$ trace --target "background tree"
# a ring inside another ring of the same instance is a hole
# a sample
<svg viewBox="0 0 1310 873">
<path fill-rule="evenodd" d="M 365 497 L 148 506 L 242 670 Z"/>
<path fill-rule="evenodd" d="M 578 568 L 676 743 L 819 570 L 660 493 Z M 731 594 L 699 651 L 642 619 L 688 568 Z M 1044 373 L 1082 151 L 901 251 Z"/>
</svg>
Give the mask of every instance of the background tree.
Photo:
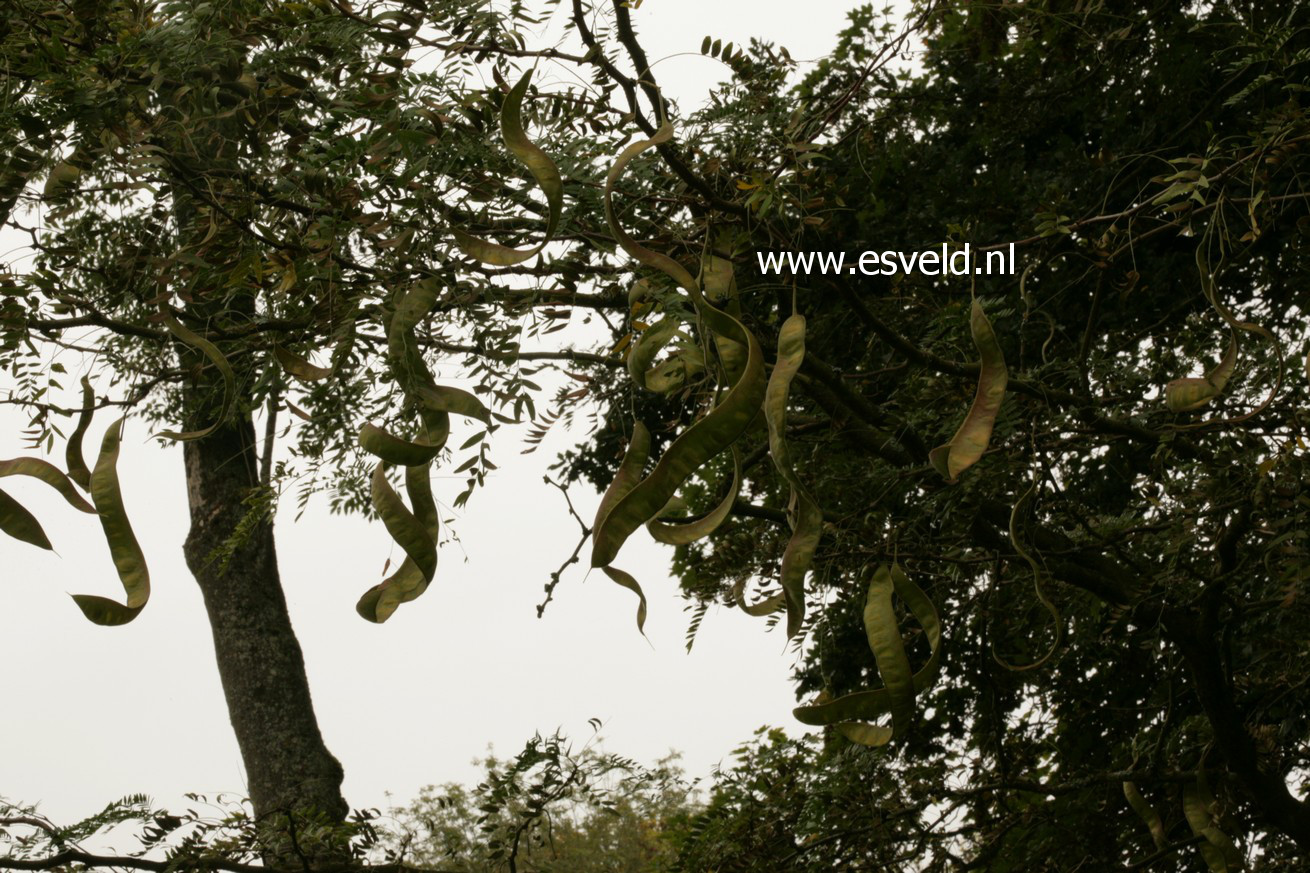
<svg viewBox="0 0 1310 873">
<path fill-rule="evenodd" d="M 575 752 L 560 735 L 533 738 L 517 756 L 505 761 L 490 755 L 481 762 L 486 773 L 482 782 L 472 788 L 454 783 L 428 787 L 403 809 L 394 810 L 398 837 L 388 846 L 391 853 L 421 867 L 475 873 L 496 873 L 507 870 L 580 873 L 668 870 L 675 854 L 667 838 L 675 821 L 685 819 L 694 809 L 694 793 L 673 756 L 648 767 L 588 745 Z"/>
</svg>

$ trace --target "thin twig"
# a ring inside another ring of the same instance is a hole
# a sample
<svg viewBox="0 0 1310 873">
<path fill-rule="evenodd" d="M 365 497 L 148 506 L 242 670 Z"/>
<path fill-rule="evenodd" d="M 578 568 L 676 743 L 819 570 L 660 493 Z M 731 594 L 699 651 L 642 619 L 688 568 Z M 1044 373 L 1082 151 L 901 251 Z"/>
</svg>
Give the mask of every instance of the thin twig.
<svg viewBox="0 0 1310 873">
<path fill-rule="evenodd" d="M 546 607 L 553 599 L 554 590 L 561 580 L 563 572 L 570 566 L 578 561 L 582 548 L 591 536 L 592 530 L 577 512 L 573 505 L 566 486 L 553 480 L 548 476 L 544 476 L 544 481 L 560 490 L 564 497 L 570 514 L 578 522 L 581 532 L 581 536 L 571 555 L 550 576 L 550 581 L 543 587 L 547 597 L 537 606 L 537 618 L 543 617 Z"/>
<path fill-rule="evenodd" d="M 1167 846 L 1152 854 L 1136 862 L 1128 864 L 1124 869 L 1129 870 L 1139 870 L 1144 869 L 1186 847 L 1197 844 L 1205 840 L 1204 835 L 1194 835 L 1194 836 Z"/>
</svg>

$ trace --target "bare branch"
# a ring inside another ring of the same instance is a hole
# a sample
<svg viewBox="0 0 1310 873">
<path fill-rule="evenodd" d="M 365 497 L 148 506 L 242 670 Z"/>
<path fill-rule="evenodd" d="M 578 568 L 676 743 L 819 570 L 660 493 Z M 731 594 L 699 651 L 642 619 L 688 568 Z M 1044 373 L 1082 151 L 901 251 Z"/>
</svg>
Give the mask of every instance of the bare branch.
<svg viewBox="0 0 1310 873">
<path fill-rule="evenodd" d="M 587 23 L 581 0 L 573 0 L 573 21 L 589 51 L 585 57 L 623 90 L 634 120 L 647 135 L 653 135 L 657 128 L 642 114 L 636 95 L 636 82 L 616 68 L 606 55 Z M 714 208 L 733 215 L 744 216 L 748 212 L 742 204 L 726 200 L 716 195 L 710 185 L 690 168 L 670 142 L 657 145 L 657 151 L 676 176 L 701 195 Z M 667 113 L 666 102 L 660 97 L 642 50 L 633 33 L 626 9 L 621 2 L 614 2 L 615 9 L 618 16 L 621 38 L 632 55 L 635 47 L 634 62 L 642 79 L 642 86 L 655 95 L 651 99 L 662 115 Z"/>
<path fill-rule="evenodd" d="M 0 817 L 0 826 L 5 826 L 24 825 L 39 829 L 53 836 L 59 831 L 52 823 L 45 819 L 26 815 L 17 815 L 19 816 Z"/>
<path fill-rule="evenodd" d="M 520 360 L 550 360 L 597 364 L 611 367 L 620 368 L 626 366 L 622 360 L 603 355 L 567 349 L 555 352 L 547 351 L 502 353 L 476 347 L 434 340 L 428 340 L 421 343 L 433 349 L 445 352 L 470 354 L 492 359 L 510 362 Z"/>
<path fill-rule="evenodd" d="M 161 861 L 135 857 L 98 855 L 78 850 L 66 850 L 44 858 L 30 859 L 0 858 L 0 870 L 31 871 L 55 870 L 73 864 L 96 868 L 148 871 L 152 873 L 176 873 L 180 870 L 207 871 L 223 871 L 227 873 L 269 873 L 270 868 L 260 865 L 237 862 L 219 858 L 199 857 Z M 430 873 L 458 873 L 446 868 L 428 868 L 397 864 L 368 865 L 357 863 L 316 867 L 318 873 Z"/>
<path fill-rule="evenodd" d="M 550 576 L 550 580 L 544 588 L 546 595 L 545 599 L 537 607 L 538 618 L 542 617 L 547 606 L 552 601 L 554 591 L 561 580 L 562 574 L 567 568 L 578 561 L 581 550 L 592 534 L 592 530 L 575 510 L 565 486 L 552 480 L 549 476 L 544 476 L 544 481 L 560 490 L 564 496 L 569 512 L 578 523 L 581 530 L 581 536 L 571 555 Z"/>
<path fill-rule="evenodd" d="M 56 333 L 69 328 L 80 327 L 101 327 L 121 335 L 164 341 L 168 336 L 166 332 L 111 319 L 96 311 L 92 310 L 90 314 L 64 319 L 38 319 L 27 322 L 28 326 L 46 334 Z"/>
<path fill-rule="evenodd" d="M 33 871 L 54 870 L 72 864 L 80 864 L 89 867 L 150 871 L 154 873 L 171 873 L 179 869 L 226 871 L 230 873 L 269 873 L 265 867 L 213 858 L 200 858 L 190 859 L 185 863 L 149 860 L 142 858 L 98 855 L 78 850 L 69 849 L 40 859 L 24 859 L 0 858 L 0 870 Z"/>
</svg>

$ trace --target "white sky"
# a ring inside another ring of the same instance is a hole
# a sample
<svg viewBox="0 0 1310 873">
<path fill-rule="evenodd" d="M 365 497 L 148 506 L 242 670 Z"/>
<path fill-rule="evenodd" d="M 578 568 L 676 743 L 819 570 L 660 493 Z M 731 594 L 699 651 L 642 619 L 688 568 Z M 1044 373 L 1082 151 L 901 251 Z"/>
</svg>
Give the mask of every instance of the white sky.
<svg viewBox="0 0 1310 873">
<path fill-rule="evenodd" d="M 783 635 L 734 610 L 712 608 L 689 655 L 682 644 L 688 618 L 667 574 L 669 551 L 638 532 L 616 561 L 641 579 L 650 602 L 649 645 L 634 628 L 635 597 L 596 573 L 583 585 L 581 563 L 568 572 L 543 620 L 534 617 L 548 574 L 571 552 L 578 530 L 557 491 L 541 481 L 546 466 L 570 439 L 557 432 L 534 455 L 520 456 L 508 428 L 498 433 L 493 456 L 501 468 L 464 509 L 458 531 L 464 549 L 445 547 L 437 580 L 420 601 L 405 605 L 386 625 L 373 626 L 355 615 L 354 602 L 396 554 L 382 525 L 329 515 L 320 498 L 297 524 L 291 495 L 276 525 L 282 577 L 327 745 L 344 764 L 346 799 L 356 808 L 408 801 L 423 784 L 475 779 L 471 761 L 492 746 L 502 755 L 515 753 L 532 734 L 561 727 L 581 744 L 590 737 L 589 718 L 601 718 L 607 749 L 648 762 L 676 748 L 691 775 L 703 775 L 762 724 L 797 728 Z M 181 559 L 188 518 L 180 449 L 149 444 L 144 423 L 131 422 L 120 462 L 125 501 L 151 565 L 152 602 L 134 623 L 121 628 L 98 628 L 83 619 L 68 593 L 122 595 L 95 518 L 72 511 L 42 484 L 7 478 L 2 487 L 39 515 L 58 552 L 57 556 L 4 537 L 0 542 L 0 655 L 5 669 L 5 714 L 0 723 L 0 798 L 34 804 L 59 823 L 75 820 L 130 792 L 145 792 L 164 805 L 180 805 L 182 792 L 244 792 L 244 773 L 225 709 L 200 593 Z M 804 5 L 753 0 L 646 0 L 633 15 L 663 87 L 688 111 L 724 69 L 698 52 L 705 34 L 744 44 L 752 34 L 786 45 L 796 60 L 816 59 L 830 48 L 852 2 L 816 0 Z M 19 437 L 25 420 L 10 407 L 0 407 L 0 458 L 26 454 Z M 593 514 L 599 495 L 578 487 L 572 499 L 585 519 Z M 463 481 L 435 479 L 439 498 L 449 503 Z M 102 413 L 86 442 L 92 453 L 112 414 Z"/>
</svg>

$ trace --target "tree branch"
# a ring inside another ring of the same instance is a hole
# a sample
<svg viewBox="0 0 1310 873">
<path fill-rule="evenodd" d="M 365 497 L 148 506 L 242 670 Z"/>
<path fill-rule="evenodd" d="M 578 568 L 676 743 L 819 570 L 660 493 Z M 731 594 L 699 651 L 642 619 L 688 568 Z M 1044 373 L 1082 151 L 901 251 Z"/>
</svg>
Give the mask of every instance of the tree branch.
<svg viewBox="0 0 1310 873">
<path fill-rule="evenodd" d="M 25 815 L 0 817 L 0 827 L 7 826 L 22 825 L 32 827 L 43 831 L 53 836 L 58 833 L 58 829 L 50 822 L 41 818 Z"/>
<path fill-rule="evenodd" d="M 439 351 L 470 354 L 492 359 L 510 362 L 521 360 L 552 360 L 596 364 L 616 368 L 623 368 L 627 365 L 621 360 L 604 355 L 567 349 L 556 352 L 547 351 L 500 353 L 470 345 L 465 345 L 433 340 L 425 340 L 422 344 Z"/>
<path fill-rule="evenodd" d="M 164 341 L 168 339 L 168 334 L 164 331 L 156 330 L 111 319 L 94 310 L 90 314 L 63 319 L 37 319 L 28 321 L 27 325 L 44 334 L 56 333 L 69 328 L 80 327 L 101 327 L 121 335 Z"/>
<path fill-rule="evenodd" d="M 1167 638 L 1174 643 L 1190 670 L 1195 691 L 1214 733 L 1215 742 L 1229 769 L 1247 792 L 1253 804 L 1271 824 L 1295 842 L 1303 851 L 1310 850 L 1310 808 L 1291 794 L 1281 774 L 1261 770 L 1255 745 L 1225 677 L 1220 659 L 1220 649 L 1213 637 L 1190 611 L 1171 609 L 1162 613 Z"/>
<path fill-rule="evenodd" d="M 925 463 L 928 458 L 928 449 L 916 432 L 904 421 L 879 409 L 846 383 L 833 367 L 811 352 L 807 350 L 802 363 L 802 370 L 825 385 L 840 402 L 863 420 L 875 427 L 894 431 L 901 450 L 914 462 Z"/>
<path fill-rule="evenodd" d="M 1106 602 L 1118 605 L 1129 605 L 1137 601 L 1147 589 L 1147 584 L 1136 572 L 1093 548 L 1079 546 L 1061 532 L 1033 523 L 1028 526 L 1034 552 L 1044 564 L 1053 577 L 1089 592 Z M 1007 536 L 1002 536 L 1001 531 L 1008 530 L 1011 508 L 999 500 L 983 499 L 980 504 L 974 531 L 985 547 L 1012 554 L 1012 546 Z"/>
<path fill-rule="evenodd" d="M 636 82 L 616 68 L 606 55 L 587 23 L 581 0 L 573 0 L 573 21 L 584 43 L 588 48 L 587 59 L 623 90 L 635 122 L 650 137 L 658 129 L 642 113 L 636 96 Z M 657 151 L 676 176 L 698 193 L 714 208 L 733 215 L 745 216 L 747 211 L 744 205 L 720 198 L 707 182 L 694 172 L 681 157 L 671 143 L 663 143 L 657 146 Z M 627 9 L 622 6 L 622 0 L 617 0 L 614 4 L 619 27 L 620 39 L 633 57 L 643 87 L 657 109 L 667 118 L 667 102 L 660 96 L 649 71 L 649 65 L 632 29 Z"/>
<path fill-rule="evenodd" d="M 976 379 L 981 369 L 978 363 L 966 363 L 951 361 L 920 348 L 898 333 L 874 314 L 864 301 L 843 283 L 837 283 L 840 291 L 862 322 L 895 349 L 912 361 L 940 373 Z M 1151 442 L 1159 442 L 1160 434 L 1147 428 L 1102 416 L 1095 412 L 1091 399 L 1022 379 L 1010 378 L 1007 383 L 1007 389 L 1033 397 L 1051 405 L 1073 408 L 1087 424 L 1097 430 Z"/>
<path fill-rule="evenodd" d="M 860 422 L 850 422 L 851 410 L 825 385 L 815 380 L 808 380 L 807 393 L 834 421 L 834 430 L 852 440 L 875 455 L 898 467 L 912 466 L 914 461 L 900 446 L 894 437 L 886 432 Z"/>
<path fill-rule="evenodd" d="M 78 850 L 69 849 L 44 858 L 34 859 L 0 858 L 0 869 L 23 871 L 36 871 L 55 870 L 71 864 L 78 864 L 98 868 L 114 868 L 147 871 L 154 873 L 173 873 L 180 869 L 226 871 L 230 873 L 268 873 L 268 868 L 258 865 L 235 862 L 214 858 L 194 858 L 180 864 L 176 861 L 157 861 L 134 857 L 98 855 Z"/>
<path fill-rule="evenodd" d="M 781 510 L 753 504 L 743 498 L 737 498 L 734 502 L 730 512 L 736 516 L 755 518 L 766 520 L 789 528 L 786 513 Z"/>
<path fill-rule="evenodd" d="M 1125 870 L 1140 870 L 1149 867 L 1182 849 L 1199 843 L 1205 840 L 1206 836 L 1202 834 L 1193 836 L 1184 840 L 1171 844 L 1140 860 L 1127 865 Z"/>
</svg>

